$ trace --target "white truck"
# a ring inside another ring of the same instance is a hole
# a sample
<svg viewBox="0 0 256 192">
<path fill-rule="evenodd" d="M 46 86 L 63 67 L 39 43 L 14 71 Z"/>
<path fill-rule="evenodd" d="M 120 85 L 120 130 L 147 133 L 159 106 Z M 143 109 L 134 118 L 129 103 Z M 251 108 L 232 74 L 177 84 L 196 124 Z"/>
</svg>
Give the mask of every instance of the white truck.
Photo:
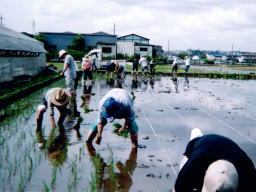
<svg viewBox="0 0 256 192">
<path fill-rule="evenodd" d="M 88 56 L 92 59 L 92 63 L 94 59 L 95 64 L 99 71 L 100 70 L 106 70 L 107 63 L 110 62 L 115 61 L 119 63 L 119 64 L 124 66 L 125 68 L 127 64 L 126 60 L 102 60 L 102 51 L 99 49 L 94 49 L 90 51 L 86 56 Z"/>
</svg>

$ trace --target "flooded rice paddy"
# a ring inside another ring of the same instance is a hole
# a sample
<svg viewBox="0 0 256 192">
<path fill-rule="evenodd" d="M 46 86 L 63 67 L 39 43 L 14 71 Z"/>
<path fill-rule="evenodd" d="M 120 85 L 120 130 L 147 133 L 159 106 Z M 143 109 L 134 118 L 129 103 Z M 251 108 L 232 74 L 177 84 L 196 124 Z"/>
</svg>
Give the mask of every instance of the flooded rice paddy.
<svg viewBox="0 0 256 192">
<path fill-rule="evenodd" d="M 85 140 L 91 124 L 96 120 L 98 102 L 109 89 L 117 82 L 112 80 L 96 79 L 92 87 L 83 87 L 80 82 L 78 87 L 76 101 L 71 103 L 70 108 L 74 108 L 76 104 L 81 118 L 76 117 L 73 113 L 65 119 L 65 131 L 52 130 L 45 112 L 42 130 L 36 130 L 36 111 L 45 91 L 52 87 L 64 87 L 64 79 L 38 91 L 0 111 L 0 191 L 102 191 L 163 192 L 172 190 L 179 168 L 179 163 L 186 146 L 192 128 L 199 127 L 205 133 L 215 133 L 230 137 L 239 144 L 256 164 L 256 137 L 255 124 L 256 118 L 255 81 L 199 79 L 179 77 L 177 83 L 166 77 L 140 77 L 136 79 L 129 76 L 120 81 L 124 89 L 134 93 L 135 97 L 135 106 L 137 113 L 137 122 L 140 128 L 139 135 L 139 142 L 143 147 L 136 151 L 131 148 L 130 139 L 121 137 L 113 133 L 115 127 L 110 123 L 104 128 L 101 146 L 94 144 L 96 153 L 86 147 Z M 122 124 L 122 119 L 114 121 Z M 81 120 L 80 130 L 77 122 Z M 82 93 L 91 91 L 91 95 Z M 59 112 L 55 112 L 56 118 Z"/>
</svg>

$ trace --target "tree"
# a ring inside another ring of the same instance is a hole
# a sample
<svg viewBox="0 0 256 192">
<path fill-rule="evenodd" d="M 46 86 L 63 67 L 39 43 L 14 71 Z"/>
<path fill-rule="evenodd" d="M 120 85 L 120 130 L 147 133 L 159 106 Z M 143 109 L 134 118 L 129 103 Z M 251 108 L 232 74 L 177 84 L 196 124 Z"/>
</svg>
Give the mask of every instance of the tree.
<svg viewBox="0 0 256 192">
<path fill-rule="evenodd" d="M 72 49 L 80 51 L 84 51 L 85 47 L 85 43 L 84 38 L 82 34 L 78 34 L 72 41 L 72 43 L 70 47 Z"/>
<path fill-rule="evenodd" d="M 178 56 L 179 58 L 184 59 L 186 55 L 187 57 L 188 55 L 188 54 L 184 52 L 181 52 Z"/>
<path fill-rule="evenodd" d="M 40 34 L 36 34 L 34 37 L 35 39 L 44 43 L 44 47 L 45 46 L 47 45 L 47 41 L 44 35 L 39 33 Z"/>
</svg>

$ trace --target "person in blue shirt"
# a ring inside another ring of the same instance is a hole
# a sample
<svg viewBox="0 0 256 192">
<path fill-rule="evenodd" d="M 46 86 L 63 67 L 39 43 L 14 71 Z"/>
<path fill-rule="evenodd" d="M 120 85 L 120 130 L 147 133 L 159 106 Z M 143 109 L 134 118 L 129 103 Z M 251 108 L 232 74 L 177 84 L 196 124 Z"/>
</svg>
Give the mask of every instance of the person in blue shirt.
<svg viewBox="0 0 256 192">
<path fill-rule="evenodd" d="M 125 121 L 121 128 L 119 128 L 119 132 L 123 132 L 126 129 L 128 129 L 130 133 L 130 137 L 132 144 L 132 148 L 137 148 L 138 144 L 138 131 L 139 129 L 135 120 L 135 115 L 132 96 L 125 90 L 119 88 L 115 88 L 111 90 L 101 99 L 101 100 L 99 104 L 98 113 L 97 124 L 93 125 L 89 133 L 88 134 L 86 142 L 89 144 L 96 138 L 95 141 L 96 144 L 100 144 L 102 139 L 102 134 L 104 126 L 107 124 L 107 119 L 112 119 L 112 121 L 115 119 L 125 119 Z"/>
</svg>

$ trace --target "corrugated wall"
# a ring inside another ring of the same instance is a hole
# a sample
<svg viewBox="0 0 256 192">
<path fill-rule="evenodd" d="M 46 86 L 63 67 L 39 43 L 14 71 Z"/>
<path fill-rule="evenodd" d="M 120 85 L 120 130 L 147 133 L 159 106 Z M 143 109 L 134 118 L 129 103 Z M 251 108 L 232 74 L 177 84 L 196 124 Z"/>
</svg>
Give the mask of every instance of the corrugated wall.
<svg viewBox="0 0 256 192">
<path fill-rule="evenodd" d="M 40 56 L 36 57 L 0 57 L 0 82 L 9 81 L 13 80 L 14 77 L 22 75 L 29 75 L 34 76 L 41 72 L 46 65 L 46 57 L 44 53 L 41 53 Z"/>
<path fill-rule="evenodd" d="M 123 55 L 127 54 L 127 56 L 133 56 L 134 54 L 134 43 L 130 42 L 117 42 L 117 54 L 125 54 Z"/>
</svg>

